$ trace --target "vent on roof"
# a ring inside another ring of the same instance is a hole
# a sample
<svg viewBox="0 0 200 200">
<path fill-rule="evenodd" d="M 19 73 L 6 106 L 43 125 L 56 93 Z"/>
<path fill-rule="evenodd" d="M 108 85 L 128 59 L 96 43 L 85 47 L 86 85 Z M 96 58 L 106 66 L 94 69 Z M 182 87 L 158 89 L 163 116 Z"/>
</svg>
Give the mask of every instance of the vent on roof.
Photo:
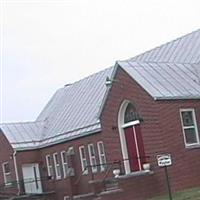
<svg viewBox="0 0 200 200">
<path fill-rule="evenodd" d="M 65 87 L 67 87 L 73 84 L 67 84 L 65 85 L 63 86 Z"/>
</svg>

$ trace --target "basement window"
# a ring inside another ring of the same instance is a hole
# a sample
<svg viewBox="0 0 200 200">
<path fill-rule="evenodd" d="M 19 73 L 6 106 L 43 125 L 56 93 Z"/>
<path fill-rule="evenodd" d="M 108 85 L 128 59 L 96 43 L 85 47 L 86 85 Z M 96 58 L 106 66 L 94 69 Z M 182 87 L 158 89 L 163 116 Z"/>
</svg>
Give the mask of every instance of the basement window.
<svg viewBox="0 0 200 200">
<path fill-rule="evenodd" d="M 85 148 L 84 146 L 80 146 L 79 148 L 79 152 L 80 156 L 81 164 L 83 174 L 88 174 L 88 167 L 86 155 Z"/>
<path fill-rule="evenodd" d="M 46 160 L 47 170 L 48 176 L 51 180 L 52 179 L 54 174 L 53 173 L 53 167 L 51 157 L 50 155 L 46 155 Z"/>
<path fill-rule="evenodd" d="M 11 174 L 10 167 L 8 162 L 4 162 L 2 165 L 4 178 L 4 184 L 7 186 L 11 185 Z"/>
<path fill-rule="evenodd" d="M 199 137 L 197 127 L 196 118 L 194 109 L 182 109 L 180 110 L 182 126 L 184 137 L 185 145 L 188 146 L 199 144 Z"/>
<path fill-rule="evenodd" d="M 93 144 L 89 144 L 88 147 L 90 161 L 91 169 L 92 167 L 92 172 L 95 172 L 93 173 L 97 172 L 97 165 L 95 153 L 94 145 Z"/>
<path fill-rule="evenodd" d="M 97 142 L 98 152 L 99 156 L 100 168 L 101 171 L 105 171 L 106 167 L 106 158 L 105 154 L 104 145 L 102 141 L 98 141 L 100 142 Z"/>
<path fill-rule="evenodd" d="M 62 151 L 61 154 L 62 165 L 64 178 L 66 178 L 68 169 L 67 156 L 67 152 L 66 151 Z"/>
<path fill-rule="evenodd" d="M 58 157 L 58 155 L 59 154 L 55 153 L 53 155 L 54 160 L 54 164 L 56 175 L 56 179 L 61 179 L 61 169 Z"/>
</svg>

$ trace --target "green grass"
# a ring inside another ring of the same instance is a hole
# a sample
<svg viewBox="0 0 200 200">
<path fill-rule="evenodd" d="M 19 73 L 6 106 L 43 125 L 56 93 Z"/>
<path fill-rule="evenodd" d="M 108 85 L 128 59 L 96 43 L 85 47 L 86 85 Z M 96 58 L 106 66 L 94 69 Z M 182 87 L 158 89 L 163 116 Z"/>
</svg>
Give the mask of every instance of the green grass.
<svg viewBox="0 0 200 200">
<path fill-rule="evenodd" d="M 192 188 L 194 189 L 190 189 L 180 192 L 179 192 L 172 194 L 172 196 L 173 200 L 200 200 L 200 188 Z M 164 195 L 166 196 L 162 196 L 154 198 L 148 199 L 151 200 L 169 200 L 169 199 L 168 195 Z"/>
</svg>

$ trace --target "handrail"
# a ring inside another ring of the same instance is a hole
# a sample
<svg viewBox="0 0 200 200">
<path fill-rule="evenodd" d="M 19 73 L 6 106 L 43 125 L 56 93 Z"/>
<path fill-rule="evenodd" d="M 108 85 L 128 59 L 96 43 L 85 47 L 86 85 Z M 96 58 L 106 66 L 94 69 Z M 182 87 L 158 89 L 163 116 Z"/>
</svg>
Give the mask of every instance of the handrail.
<svg viewBox="0 0 200 200">
<path fill-rule="evenodd" d="M 74 185 L 77 185 L 79 182 L 82 176 L 86 171 L 87 169 L 88 171 L 89 166 L 86 166 L 84 169 L 75 182 Z"/>
<path fill-rule="evenodd" d="M 105 174 L 103 178 L 103 180 L 104 182 L 107 177 L 110 171 L 113 167 L 115 164 L 119 164 L 120 162 L 120 160 L 115 160 L 117 161 L 113 161 L 108 169 Z"/>
</svg>

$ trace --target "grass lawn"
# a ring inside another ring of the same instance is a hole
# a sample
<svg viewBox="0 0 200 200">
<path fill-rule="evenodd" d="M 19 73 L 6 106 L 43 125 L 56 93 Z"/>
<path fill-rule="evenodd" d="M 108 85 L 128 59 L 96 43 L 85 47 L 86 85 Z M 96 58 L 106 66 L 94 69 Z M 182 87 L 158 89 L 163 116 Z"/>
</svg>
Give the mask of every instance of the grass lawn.
<svg viewBox="0 0 200 200">
<path fill-rule="evenodd" d="M 172 195 L 173 199 L 174 200 L 200 200 L 200 188 L 194 188 L 192 189 L 191 189 L 180 192 L 175 193 Z M 166 195 L 164 196 L 158 197 L 150 199 L 148 200 L 169 200 L 169 199 L 168 195 Z"/>
</svg>

